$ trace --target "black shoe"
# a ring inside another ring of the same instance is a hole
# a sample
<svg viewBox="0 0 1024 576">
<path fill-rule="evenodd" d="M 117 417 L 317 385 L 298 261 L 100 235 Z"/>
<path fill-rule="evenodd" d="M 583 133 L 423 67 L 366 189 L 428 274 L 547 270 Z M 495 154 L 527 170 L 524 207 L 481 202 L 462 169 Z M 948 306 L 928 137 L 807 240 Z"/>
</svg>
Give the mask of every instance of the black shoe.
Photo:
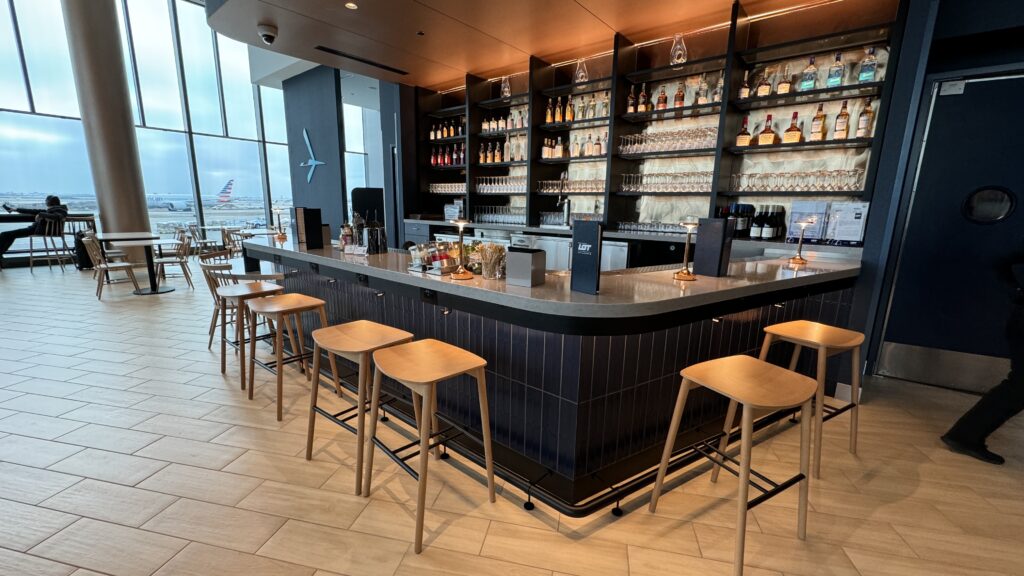
<svg viewBox="0 0 1024 576">
<path fill-rule="evenodd" d="M 964 443 L 947 435 L 944 435 L 940 438 L 952 452 L 967 455 L 984 462 L 997 465 L 1001 465 L 1005 463 L 1005 459 L 1001 456 L 990 451 L 983 445 L 972 445 Z"/>
</svg>

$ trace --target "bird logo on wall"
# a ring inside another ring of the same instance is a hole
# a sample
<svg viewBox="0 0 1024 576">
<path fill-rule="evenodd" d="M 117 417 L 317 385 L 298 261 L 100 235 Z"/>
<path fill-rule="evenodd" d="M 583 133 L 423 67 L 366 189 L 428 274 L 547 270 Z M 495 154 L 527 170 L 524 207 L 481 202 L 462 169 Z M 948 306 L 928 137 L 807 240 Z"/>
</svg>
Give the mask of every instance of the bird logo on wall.
<svg viewBox="0 0 1024 576">
<path fill-rule="evenodd" d="M 310 142 L 307 130 L 304 127 L 303 132 L 303 136 L 309 156 L 308 160 L 300 163 L 300 166 L 309 168 L 307 175 L 307 183 L 310 183 L 317 166 L 326 164 L 325 163 L 316 159 L 313 151 Z"/>
</svg>

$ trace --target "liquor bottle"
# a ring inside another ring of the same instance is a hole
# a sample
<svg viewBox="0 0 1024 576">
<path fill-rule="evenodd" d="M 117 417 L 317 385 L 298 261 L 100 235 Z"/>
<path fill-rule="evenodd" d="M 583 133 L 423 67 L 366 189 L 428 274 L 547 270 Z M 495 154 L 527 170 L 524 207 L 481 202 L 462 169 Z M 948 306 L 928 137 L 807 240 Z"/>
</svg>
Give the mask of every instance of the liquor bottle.
<svg viewBox="0 0 1024 576">
<path fill-rule="evenodd" d="M 486 163 L 492 163 L 495 161 L 494 152 L 494 148 L 493 143 L 488 143 L 486 155 L 485 159 Z"/>
<path fill-rule="evenodd" d="M 497 163 L 501 163 L 504 158 L 502 145 L 496 144 L 495 146 L 495 150 L 494 154 L 493 161 Z"/>
<path fill-rule="evenodd" d="M 569 151 L 569 157 L 574 158 L 579 156 L 579 144 L 578 137 L 574 135 L 570 144 Z"/>
<path fill-rule="evenodd" d="M 453 162 L 452 154 L 449 147 L 445 145 L 445 158 L 444 156 L 445 164 L 446 166 L 450 166 L 454 163 Z"/>
<path fill-rule="evenodd" d="M 707 83 L 705 74 L 701 74 L 699 82 L 696 100 L 695 104 L 699 105 L 708 104 L 709 102 L 708 83 Z"/>
<path fill-rule="evenodd" d="M 664 85 L 662 85 L 658 96 L 655 109 L 658 110 L 666 110 L 668 107 L 667 100 L 667 96 Z"/>
<path fill-rule="evenodd" d="M 430 130 L 429 133 L 428 139 L 432 141 L 433 140 L 435 140 L 436 132 L 436 125 L 432 125 Z"/>
<path fill-rule="evenodd" d="M 560 158 L 564 157 L 564 148 L 560 135 L 556 141 L 554 147 L 554 151 L 553 158 Z"/>
<path fill-rule="evenodd" d="M 862 109 L 858 118 L 856 133 L 856 138 L 867 138 L 871 137 L 874 112 L 872 108 L 870 99 L 865 99 L 865 107 Z"/>
<path fill-rule="evenodd" d="M 600 118 L 604 118 L 609 116 L 609 103 L 610 101 L 608 92 L 605 92 L 602 96 L 601 100 L 598 101 L 595 117 Z"/>
<path fill-rule="evenodd" d="M 674 95 L 673 106 L 675 108 L 679 108 L 684 107 L 685 103 L 685 92 L 683 88 L 683 83 L 679 82 L 677 85 L 677 89 Z"/>
<path fill-rule="evenodd" d="M 594 154 L 592 135 L 588 133 L 587 141 L 586 141 L 583 155 L 588 157 Z"/>
<path fill-rule="evenodd" d="M 783 135 L 783 143 L 795 143 L 803 141 L 803 134 L 801 129 L 798 125 L 798 112 L 793 112 L 791 123 L 790 127 L 786 129 Z"/>
<path fill-rule="evenodd" d="M 778 134 L 774 131 L 772 123 L 772 115 L 768 113 L 764 127 L 758 135 L 757 140 L 757 145 L 769 145 L 778 143 Z"/>
<path fill-rule="evenodd" d="M 565 112 L 563 116 L 566 122 L 570 122 L 574 121 L 575 115 L 574 104 L 573 100 L 570 96 L 567 100 Z"/>
<path fill-rule="evenodd" d="M 637 106 L 637 112 L 648 112 L 648 103 L 646 89 L 646 83 L 643 83 L 639 96 Z"/>
<path fill-rule="evenodd" d="M 805 67 L 801 75 L 799 86 L 799 91 L 807 91 L 815 89 L 818 75 L 815 63 L 815 58 L 811 56 L 807 67 Z"/>
<path fill-rule="evenodd" d="M 875 81 L 877 68 L 877 61 L 874 47 L 865 48 L 866 54 L 865 58 L 861 61 L 858 76 L 858 83 L 866 83 Z"/>
<path fill-rule="evenodd" d="M 786 64 L 782 77 L 779 81 L 776 88 L 776 93 L 780 95 L 791 93 L 792 82 L 791 84 L 791 76 L 789 64 Z"/>
<path fill-rule="evenodd" d="M 556 102 L 554 112 L 554 122 L 559 123 L 563 121 L 562 104 L 562 100 L 560 96 L 559 96 Z"/>
<path fill-rule="evenodd" d="M 626 113 L 629 114 L 635 113 L 637 111 L 636 104 L 635 90 L 635 86 L 631 85 L 627 100 Z"/>
<path fill-rule="evenodd" d="M 481 164 L 485 163 L 486 159 L 485 143 L 481 143 L 480 147 L 479 156 L 478 162 Z"/>
<path fill-rule="evenodd" d="M 464 128 L 464 123 L 465 119 L 463 118 L 461 118 L 458 124 L 457 135 L 462 137 Z"/>
<path fill-rule="evenodd" d="M 826 78 L 826 88 L 833 88 L 842 86 L 845 73 L 845 65 L 842 61 L 842 53 L 837 51 L 833 64 L 829 67 L 828 74 Z"/>
<path fill-rule="evenodd" d="M 463 146 L 458 144 L 456 144 L 454 148 L 453 161 L 455 165 L 464 165 Z"/>
<path fill-rule="evenodd" d="M 549 97 L 546 111 L 545 122 L 549 124 L 554 122 L 553 107 L 553 103 L 551 98 Z"/>
<path fill-rule="evenodd" d="M 825 138 L 827 130 L 826 116 L 823 110 L 823 104 L 820 102 L 818 108 L 812 121 L 811 131 L 808 140 L 811 141 L 823 141 Z"/>
<path fill-rule="evenodd" d="M 745 70 L 744 73 L 743 82 L 740 88 L 738 96 L 739 99 L 745 99 L 750 97 L 751 89 L 748 82 L 748 78 L 749 70 Z"/>
<path fill-rule="evenodd" d="M 508 121 L 506 117 L 502 117 L 499 122 L 499 129 L 503 131 L 507 130 L 509 126 Z"/>
<path fill-rule="evenodd" d="M 736 146 L 750 146 L 752 137 L 748 129 L 748 117 L 744 117 L 742 123 L 741 129 L 736 138 Z"/>
<path fill-rule="evenodd" d="M 724 90 L 724 73 L 719 75 L 715 88 L 712 90 L 711 99 L 712 103 L 717 103 L 721 102 Z"/>
<path fill-rule="evenodd" d="M 833 139 L 836 140 L 848 139 L 849 124 L 848 101 L 844 100 L 840 111 L 836 118 L 833 133 Z"/>
<path fill-rule="evenodd" d="M 594 155 L 599 156 L 603 155 L 602 148 L 602 144 L 601 135 L 599 134 L 596 141 L 594 145 Z"/>
<path fill-rule="evenodd" d="M 437 149 L 432 147 L 431 151 L 430 164 L 432 166 L 436 166 L 437 164 Z"/>
<path fill-rule="evenodd" d="M 594 94 L 591 94 L 590 100 L 587 105 L 586 116 L 585 114 L 586 119 L 592 119 L 596 117 L 597 113 L 597 109 L 596 98 Z"/>
<path fill-rule="evenodd" d="M 767 217 L 765 205 L 759 205 L 755 217 L 751 222 L 749 235 L 752 240 L 757 239 L 761 239 L 765 221 Z"/>
<path fill-rule="evenodd" d="M 756 88 L 755 93 L 757 97 L 761 97 L 770 96 L 773 88 L 770 79 L 767 66 L 763 71 L 761 79 Z"/>
</svg>

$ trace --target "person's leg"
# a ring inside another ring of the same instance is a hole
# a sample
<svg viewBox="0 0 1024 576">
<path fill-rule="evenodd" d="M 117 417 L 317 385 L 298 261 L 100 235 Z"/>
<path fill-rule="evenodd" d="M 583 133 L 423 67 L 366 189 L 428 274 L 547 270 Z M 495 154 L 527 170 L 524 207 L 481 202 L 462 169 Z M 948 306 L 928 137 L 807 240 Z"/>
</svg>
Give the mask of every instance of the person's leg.
<svg viewBox="0 0 1024 576">
<path fill-rule="evenodd" d="M 32 235 L 34 231 L 34 227 L 29 227 L 1 232 L 0 233 L 0 258 L 10 249 L 16 239 L 20 238 L 24 238 Z"/>
<path fill-rule="evenodd" d="M 1011 350 L 1011 370 L 1005 379 L 982 396 L 974 406 L 958 420 L 956 424 L 941 438 L 952 449 L 992 463 L 1002 463 L 1003 459 L 985 448 L 986 438 L 1009 420 L 1024 410 L 1024 307 L 1018 305 L 1011 316 L 1008 328 Z"/>
</svg>

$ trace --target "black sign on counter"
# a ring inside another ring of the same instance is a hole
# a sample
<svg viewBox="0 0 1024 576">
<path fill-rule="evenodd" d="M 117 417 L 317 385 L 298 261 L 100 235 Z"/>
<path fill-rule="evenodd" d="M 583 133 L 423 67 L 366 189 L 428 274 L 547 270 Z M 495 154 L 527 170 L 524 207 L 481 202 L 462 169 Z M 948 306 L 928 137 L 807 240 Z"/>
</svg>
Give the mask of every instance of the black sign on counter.
<svg viewBox="0 0 1024 576">
<path fill-rule="evenodd" d="M 699 219 L 698 240 L 696 244 L 693 262 L 693 273 L 699 275 L 720 277 L 727 275 L 731 252 L 731 243 L 735 227 L 735 219 L 709 218 Z"/>
<path fill-rule="evenodd" d="M 598 294 L 600 282 L 601 249 L 602 239 L 602 226 L 600 222 L 576 220 L 573 226 L 571 275 L 570 290 L 592 294 Z"/>
<path fill-rule="evenodd" d="M 292 226 L 295 234 L 295 241 L 302 245 L 308 249 L 314 249 L 323 248 L 323 238 L 321 212 L 319 208 L 294 207 L 292 210 Z"/>
</svg>

